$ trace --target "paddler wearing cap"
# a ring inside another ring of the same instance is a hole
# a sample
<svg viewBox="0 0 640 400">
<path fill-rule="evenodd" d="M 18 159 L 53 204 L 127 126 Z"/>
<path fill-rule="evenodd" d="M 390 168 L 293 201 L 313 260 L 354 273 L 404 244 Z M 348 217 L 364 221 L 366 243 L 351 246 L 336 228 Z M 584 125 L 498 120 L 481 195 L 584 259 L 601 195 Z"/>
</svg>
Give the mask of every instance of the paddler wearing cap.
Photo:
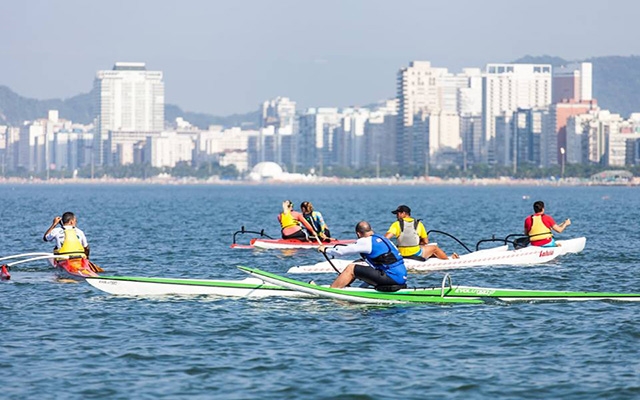
<svg viewBox="0 0 640 400">
<path fill-rule="evenodd" d="M 396 237 L 396 244 L 403 258 L 422 258 L 427 259 L 434 256 L 440 259 L 449 259 L 446 253 L 435 244 L 429 244 L 427 232 L 421 220 L 412 218 L 411 215 L 411 209 L 406 205 L 400 205 L 392 213 L 396 215 L 397 219 L 389 228 L 384 236 L 389 239 Z M 451 258 L 459 258 L 457 254 L 453 253 Z"/>
</svg>

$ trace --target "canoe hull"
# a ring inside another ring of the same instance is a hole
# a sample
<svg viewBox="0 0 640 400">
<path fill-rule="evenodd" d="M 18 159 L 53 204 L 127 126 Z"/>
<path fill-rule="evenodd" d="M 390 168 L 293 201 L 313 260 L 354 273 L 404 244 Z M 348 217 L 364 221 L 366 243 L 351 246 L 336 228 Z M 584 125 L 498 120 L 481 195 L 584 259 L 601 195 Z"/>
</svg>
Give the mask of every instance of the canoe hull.
<svg viewBox="0 0 640 400">
<path fill-rule="evenodd" d="M 57 274 L 62 278 L 81 279 L 89 277 L 97 277 L 98 275 L 90 267 L 88 258 L 74 258 L 73 259 L 53 261 L 53 264 L 56 269 Z"/>
<path fill-rule="evenodd" d="M 634 302 L 640 301 L 640 293 L 587 292 L 508 289 L 489 288 L 465 286 L 452 286 L 447 274 L 441 287 L 427 288 L 410 288 L 391 293 L 379 292 L 372 289 L 356 288 L 334 289 L 323 286 L 318 286 L 252 268 L 238 267 L 243 271 L 264 281 L 315 296 L 357 303 L 384 304 L 413 303 L 436 303 L 440 304 L 455 303 L 462 303 L 471 304 L 484 303 L 488 300 L 508 302 L 556 302 L 606 300 L 611 301 Z"/>
<path fill-rule="evenodd" d="M 154 278 L 136 277 L 121 277 L 102 276 L 98 277 L 87 278 L 87 282 L 99 290 L 116 295 L 141 296 L 180 295 L 209 295 L 231 297 L 262 298 L 267 297 L 309 297 L 300 292 L 287 290 L 279 286 L 270 285 L 259 279 L 249 278 L 242 280 L 215 280 L 193 279 Z"/>
<path fill-rule="evenodd" d="M 290 239 L 267 239 L 255 238 L 251 240 L 249 245 L 233 244 L 230 247 L 237 249 L 265 249 L 263 250 L 272 249 L 317 249 L 319 245 L 316 241 L 306 242 Z M 323 242 L 323 245 L 333 246 L 334 245 L 344 245 L 354 243 L 356 240 L 335 240 L 328 242 Z"/>
<path fill-rule="evenodd" d="M 557 241 L 561 246 L 552 248 L 534 247 L 528 247 L 516 250 L 508 250 L 506 246 L 500 246 L 495 248 L 487 249 L 463 255 L 456 259 L 441 260 L 436 258 L 431 258 L 425 261 L 405 259 L 405 264 L 408 271 L 419 272 L 459 269 L 484 266 L 510 265 L 517 266 L 535 265 L 549 262 L 565 254 L 578 253 L 584 249 L 586 242 L 586 238 L 582 237 L 573 239 Z M 324 261 L 313 265 L 291 267 L 287 272 L 292 274 L 311 273 L 335 273 L 334 269 L 328 262 Z M 341 271 L 353 261 L 336 259 L 331 262 Z"/>
</svg>

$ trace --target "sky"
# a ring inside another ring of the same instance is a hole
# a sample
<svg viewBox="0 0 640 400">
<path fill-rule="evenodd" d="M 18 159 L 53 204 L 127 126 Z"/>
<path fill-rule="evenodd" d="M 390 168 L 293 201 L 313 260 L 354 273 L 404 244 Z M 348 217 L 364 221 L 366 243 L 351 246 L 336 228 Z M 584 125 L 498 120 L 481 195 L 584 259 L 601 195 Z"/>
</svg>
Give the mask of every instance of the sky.
<svg viewBox="0 0 640 400">
<path fill-rule="evenodd" d="M 551 55 L 573 60 L 612 55 L 640 55 L 640 42 L 635 28 L 640 10 L 640 2 L 583 0 L 539 0 L 535 2 L 516 0 L 254 0 L 89 0 L 0 0 L 0 82 L 22 96 L 38 99 L 66 98 L 90 91 L 97 71 L 111 69 L 116 61 L 146 62 L 148 70 L 164 71 L 165 103 L 177 105 L 186 111 L 202 112 L 221 116 L 257 110 L 263 101 L 279 96 L 288 97 L 297 102 L 298 108 L 361 106 L 396 96 L 396 72 L 414 60 L 424 60 L 455 73 L 466 67 L 484 67 L 487 63 L 513 61 L 526 55 Z"/>
</svg>

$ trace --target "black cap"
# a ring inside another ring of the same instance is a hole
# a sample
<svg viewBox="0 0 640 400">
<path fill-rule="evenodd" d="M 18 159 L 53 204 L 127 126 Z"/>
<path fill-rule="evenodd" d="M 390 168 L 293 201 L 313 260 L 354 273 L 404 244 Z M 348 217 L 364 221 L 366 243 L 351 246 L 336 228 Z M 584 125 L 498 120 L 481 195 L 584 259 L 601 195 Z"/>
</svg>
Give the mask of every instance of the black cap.
<svg viewBox="0 0 640 400">
<path fill-rule="evenodd" d="M 411 214 L 411 210 L 408 206 L 404 205 L 399 205 L 396 210 L 392 211 L 392 214 L 396 214 L 400 212 L 405 212 L 403 213 Z"/>
</svg>

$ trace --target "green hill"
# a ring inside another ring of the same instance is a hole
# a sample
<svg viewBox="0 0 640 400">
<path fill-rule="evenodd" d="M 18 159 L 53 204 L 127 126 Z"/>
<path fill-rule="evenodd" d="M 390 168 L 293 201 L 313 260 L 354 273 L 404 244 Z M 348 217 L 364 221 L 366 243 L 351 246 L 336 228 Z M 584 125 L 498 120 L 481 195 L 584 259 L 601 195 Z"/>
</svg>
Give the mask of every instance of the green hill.
<svg viewBox="0 0 640 400">
<path fill-rule="evenodd" d="M 95 114 L 93 98 L 93 92 L 77 95 L 68 99 L 62 99 L 39 100 L 22 97 L 5 86 L 0 86 L 0 124 L 6 124 L 16 126 L 27 120 L 33 120 L 46 117 L 49 110 L 58 110 L 61 118 L 84 124 L 92 123 Z M 222 117 L 201 113 L 185 112 L 176 105 L 166 104 L 165 109 L 165 120 L 174 122 L 177 117 L 181 117 L 198 127 L 205 129 L 211 125 L 257 127 L 260 121 L 260 114 L 258 110 L 244 114 L 237 114 Z"/>
<path fill-rule="evenodd" d="M 558 66 L 574 62 L 591 62 L 593 66 L 593 97 L 597 100 L 600 107 L 622 115 L 624 118 L 628 118 L 630 113 L 640 112 L 640 75 L 640 56 L 632 56 L 624 57 L 618 56 L 596 57 L 583 60 L 568 61 L 561 58 L 546 55 L 544 56 L 526 56 L 513 62 L 518 63 L 547 63 L 554 66 Z"/>
<path fill-rule="evenodd" d="M 640 56 L 622 57 L 618 56 L 596 57 L 585 60 L 568 61 L 559 57 L 545 55 L 541 56 L 525 56 L 513 62 L 520 63 L 547 63 L 557 66 L 573 62 L 587 61 L 593 63 L 593 94 L 601 108 L 620 114 L 626 118 L 633 112 L 640 112 Z M 21 97 L 6 86 L 0 86 L 0 124 L 20 125 L 23 121 L 46 117 L 48 110 L 57 109 L 61 118 L 84 124 L 91 123 L 95 114 L 92 92 L 82 94 L 63 100 L 59 99 L 39 100 Z M 165 109 L 165 120 L 174 121 L 176 117 L 181 117 L 198 127 L 204 129 L 211 125 L 255 127 L 259 125 L 260 112 L 256 110 L 243 114 L 236 114 L 229 116 L 216 116 L 204 113 L 196 113 L 184 111 L 176 105 L 166 104 Z"/>
</svg>

